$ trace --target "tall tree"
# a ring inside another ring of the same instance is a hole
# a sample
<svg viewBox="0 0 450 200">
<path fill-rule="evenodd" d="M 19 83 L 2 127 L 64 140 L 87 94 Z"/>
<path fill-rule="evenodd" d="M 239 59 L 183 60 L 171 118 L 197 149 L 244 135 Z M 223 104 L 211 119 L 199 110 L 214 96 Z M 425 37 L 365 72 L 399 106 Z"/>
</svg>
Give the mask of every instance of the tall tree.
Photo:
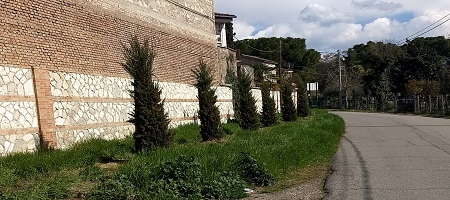
<svg viewBox="0 0 450 200">
<path fill-rule="evenodd" d="M 233 49 L 235 49 L 234 38 L 235 34 L 234 32 L 233 23 L 231 22 L 225 24 L 226 34 L 227 47 Z"/>
<path fill-rule="evenodd" d="M 263 58 L 275 61 L 279 60 L 280 39 L 281 41 L 281 48 L 282 58 L 281 63 L 284 68 L 289 68 L 297 71 L 301 70 L 305 67 L 313 65 L 319 61 L 320 57 L 320 53 L 312 49 L 306 49 L 306 40 L 301 38 L 293 38 L 289 37 L 285 38 L 280 38 L 273 37 L 269 38 L 247 39 L 238 41 L 235 42 L 236 49 L 240 49 L 242 54 L 246 54 Z"/>
<path fill-rule="evenodd" d="M 141 152 L 147 150 L 153 150 L 158 147 L 164 147 L 169 146 L 173 138 L 173 133 L 168 129 L 169 121 L 168 116 L 164 111 L 164 102 L 161 98 L 161 90 L 157 83 L 153 79 L 153 69 L 152 67 L 155 55 L 149 46 L 148 40 L 144 40 L 142 44 L 135 35 L 130 41 L 128 46 L 123 47 L 124 62 L 120 64 L 131 76 L 133 78 L 131 95 L 134 100 L 134 110 L 131 114 L 131 118 L 129 121 L 135 125 L 135 131 L 133 134 L 136 152 Z"/>
<path fill-rule="evenodd" d="M 281 84 L 281 109 L 282 117 L 283 121 L 294 121 L 297 119 L 297 115 L 295 106 L 293 101 L 292 96 L 293 91 L 291 78 L 286 77 L 282 79 Z"/>
<path fill-rule="evenodd" d="M 195 85 L 198 91 L 199 109 L 200 129 L 200 133 L 202 137 L 203 141 L 207 141 L 216 139 L 220 139 L 223 135 L 220 129 L 220 112 L 217 106 L 215 105 L 217 101 L 217 97 L 213 88 L 212 89 L 213 78 L 211 69 L 207 67 L 208 66 L 201 59 L 197 69 L 192 70 L 196 78 L 197 82 Z"/>
<path fill-rule="evenodd" d="M 396 45 L 391 43 L 375 42 L 369 42 L 366 44 L 360 44 L 355 46 L 347 51 L 346 62 L 346 66 L 352 66 L 359 65 L 363 67 L 365 74 L 362 78 L 365 92 L 376 97 L 376 109 L 381 112 L 382 109 L 383 101 L 390 93 L 393 87 L 385 87 L 386 85 L 391 86 L 388 81 L 391 69 L 394 67 L 403 54 L 401 48 Z"/>
<path fill-rule="evenodd" d="M 261 120 L 263 125 L 266 126 L 271 126 L 276 124 L 277 122 L 276 111 L 275 102 L 273 98 L 270 93 L 271 93 L 271 83 L 265 81 L 262 85 L 261 89 L 262 101 L 262 115 Z"/>
<path fill-rule="evenodd" d="M 297 87 L 297 115 L 300 117 L 307 117 L 310 113 L 308 95 L 307 97 L 307 92 L 306 83 L 303 82 L 301 78 L 302 77 L 297 76 L 296 78 L 295 76 L 295 83 Z"/>
<path fill-rule="evenodd" d="M 239 124 L 241 128 L 246 129 L 255 130 L 259 128 L 259 122 L 257 110 L 256 105 L 256 101 L 252 94 L 251 87 L 252 80 L 249 74 L 248 74 L 243 71 L 238 71 L 237 82 L 238 82 L 239 100 L 239 113 L 240 115 Z"/>
</svg>

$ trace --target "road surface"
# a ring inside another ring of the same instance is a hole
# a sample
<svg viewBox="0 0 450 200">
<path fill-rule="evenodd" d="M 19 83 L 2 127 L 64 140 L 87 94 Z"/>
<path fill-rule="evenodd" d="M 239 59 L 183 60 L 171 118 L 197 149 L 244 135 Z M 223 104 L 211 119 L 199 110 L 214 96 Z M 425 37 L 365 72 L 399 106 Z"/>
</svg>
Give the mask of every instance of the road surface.
<svg viewBox="0 0 450 200">
<path fill-rule="evenodd" d="M 345 119 L 347 132 L 342 139 L 340 147 L 334 158 L 332 166 L 332 174 L 326 179 L 325 190 L 329 194 L 323 199 L 424 199 L 428 200 L 435 199 L 450 199 L 450 119 L 430 118 L 415 116 L 367 113 L 333 112 Z"/>
</svg>

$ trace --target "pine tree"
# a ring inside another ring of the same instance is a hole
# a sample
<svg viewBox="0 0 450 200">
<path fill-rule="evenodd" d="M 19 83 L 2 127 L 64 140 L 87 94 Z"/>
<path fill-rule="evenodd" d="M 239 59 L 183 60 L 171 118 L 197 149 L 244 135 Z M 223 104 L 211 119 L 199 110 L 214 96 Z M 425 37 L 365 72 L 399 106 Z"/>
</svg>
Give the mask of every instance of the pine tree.
<svg viewBox="0 0 450 200">
<path fill-rule="evenodd" d="M 135 132 L 133 133 L 133 137 L 135 145 L 135 150 L 138 152 L 153 150 L 159 147 L 165 147 L 169 146 L 173 138 L 173 134 L 168 128 L 170 121 L 167 114 L 164 111 L 164 101 L 160 98 L 161 90 L 158 84 L 152 80 L 153 74 L 152 66 L 155 56 L 154 52 L 149 46 L 148 39 L 141 43 L 135 35 L 130 41 L 128 46 L 123 46 L 123 53 L 125 62 L 120 65 L 130 74 L 134 81 L 132 82 L 133 90 L 130 91 L 131 95 L 134 100 L 134 110 L 131 114 L 131 118 L 129 121 L 135 125 Z"/>
<path fill-rule="evenodd" d="M 217 96 L 215 95 L 215 91 L 212 87 L 213 78 L 211 70 L 205 63 L 201 60 L 197 69 L 192 70 L 196 78 L 197 82 L 194 86 L 198 89 L 199 111 L 199 118 L 201 123 L 200 128 L 201 128 L 200 133 L 202 137 L 203 141 L 207 141 L 221 138 L 223 134 L 220 130 L 220 112 L 217 106 L 215 105 L 217 101 Z"/>
<path fill-rule="evenodd" d="M 281 107 L 282 117 L 283 121 L 295 121 L 297 117 L 296 110 L 292 97 L 293 88 L 292 90 L 292 88 L 290 79 L 286 80 L 286 78 L 283 78 L 281 82 L 281 98 L 282 102 Z"/>
<path fill-rule="evenodd" d="M 238 86 L 237 77 L 234 70 L 232 70 L 236 68 L 233 66 L 234 60 L 235 62 L 233 54 L 230 53 L 228 57 L 226 58 L 227 64 L 227 69 L 225 79 L 225 83 L 227 84 L 231 84 L 232 94 L 232 100 L 234 116 L 234 120 L 239 121 L 240 116 L 239 113 L 239 93 Z"/>
<path fill-rule="evenodd" d="M 239 97 L 239 105 L 240 115 L 239 124 L 242 129 L 255 130 L 259 128 L 259 122 L 257 110 L 256 105 L 256 101 L 252 94 L 251 89 L 252 89 L 251 85 L 252 81 L 250 76 L 246 73 L 240 70 L 237 77 Z"/>
<path fill-rule="evenodd" d="M 298 90 L 297 91 L 297 113 L 299 117 L 305 117 L 309 116 L 310 112 L 309 106 L 309 102 L 308 100 L 306 87 L 304 82 L 300 79 L 299 78 L 296 82 Z"/>
<path fill-rule="evenodd" d="M 271 126 L 276 124 L 277 123 L 276 112 L 275 102 L 273 98 L 273 97 L 270 96 L 270 83 L 265 81 L 262 85 L 261 91 L 262 99 L 262 116 L 261 120 L 263 125 L 266 126 Z"/>
</svg>

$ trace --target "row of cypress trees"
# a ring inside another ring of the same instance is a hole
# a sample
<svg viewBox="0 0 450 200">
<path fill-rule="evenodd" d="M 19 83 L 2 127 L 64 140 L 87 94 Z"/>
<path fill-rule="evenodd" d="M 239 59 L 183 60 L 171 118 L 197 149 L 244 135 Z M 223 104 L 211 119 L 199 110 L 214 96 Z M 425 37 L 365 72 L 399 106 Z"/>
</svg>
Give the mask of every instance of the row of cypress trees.
<svg viewBox="0 0 450 200">
<path fill-rule="evenodd" d="M 135 35 L 130 41 L 128 46 L 124 45 L 123 52 L 125 62 L 121 63 L 122 67 L 132 76 L 133 80 L 132 85 L 134 88 L 130 93 L 134 101 L 134 109 L 131 115 L 130 121 L 135 125 L 135 131 L 133 135 L 136 152 L 149 151 L 153 150 L 159 147 L 166 147 L 170 145 L 173 139 L 173 133 L 169 128 L 170 121 L 167 114 L 164 111 L 164 101 L 160 96 L 162 91 L 158 84 L 153 80 L 154 75 L 152 67 L 155 55 L 146 39 L 142 44 Z M 272 126 L 277 124 L 276 108 L 274 99 L 270 96 L 271 86 L 268 82 L 263 84 L 261 90 L 263 105 L 263 111 L 260 117 L 256 107 L 256 101 L 252 94 L 252 80 L 249 74 L 242 71 L 238 71 L 237 76 L 232 76 L 233 104 L 237 121 L 242 129 L 255 130 L 262 126 Z M 203 141 L 207 141 L 219 139 L 223 136 L 220 125 L 221 124 L 219 108 L 216 105 L 217 101 L 217 97 L 213 88 L 213 73 L 206 63 L 201 60 L 198 67 L 192 71 L 196 79 L 195 87 L 198 91 L 200 128 L 200 132 Z M 292 99 L 292 94 L 293 88 L 291 79 L 284 79 L 281 84 L 282 116 L 283 121 L 295 121 L 298 116 L 305 117 L 309 114 L 306 96 L 306 88 L 299 87 L 297 106 L 299 111 L 297 113 Z M 297 85 L 302 86 L 301 80 Z"/>
</svg>

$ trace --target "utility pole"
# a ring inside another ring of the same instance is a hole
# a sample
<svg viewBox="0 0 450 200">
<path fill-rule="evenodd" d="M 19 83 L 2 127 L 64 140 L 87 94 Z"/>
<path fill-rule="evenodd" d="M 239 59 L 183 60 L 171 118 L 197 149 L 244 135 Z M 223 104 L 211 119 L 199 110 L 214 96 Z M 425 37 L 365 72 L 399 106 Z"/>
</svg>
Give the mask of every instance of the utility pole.
<svg viewBox="0 0 450 200">
<path fill-rule="evenodd" d="M 340 50 L 338 50 L 338 59 L 339 75 L 339 95 L 338 99 L 339 103 L 339 109 L 342 109 L 342 78 L 341 67 L 340 54 Z"/>
<path fill-rule="evenodd" d="M 280 107 L 279 108 L 281 112 L 282 104 L 283 104 L 281 96 L 282 95 L 281 92 L 281 82 L 282 76 L 281 72 L 282 66 L 281 60 L 282 62 L 282 50 L 281 52 L 282 44 L 281 38 L 280 36 L 279 45 L 279 64 L 278 73 L 279 77 L 277 78 L 279 78 L 278 82 L 279 88 L 279 102 Z M 278 109 L 277 110 L 278 112 Z"/>
<path fill-rule="evenodd" d="M 279 67 L 278 71 L 279 77 L 279 84 L 281 84 L 282 72 L 282 42 L 280 37 L 279 44 Z"/>
</svg>

